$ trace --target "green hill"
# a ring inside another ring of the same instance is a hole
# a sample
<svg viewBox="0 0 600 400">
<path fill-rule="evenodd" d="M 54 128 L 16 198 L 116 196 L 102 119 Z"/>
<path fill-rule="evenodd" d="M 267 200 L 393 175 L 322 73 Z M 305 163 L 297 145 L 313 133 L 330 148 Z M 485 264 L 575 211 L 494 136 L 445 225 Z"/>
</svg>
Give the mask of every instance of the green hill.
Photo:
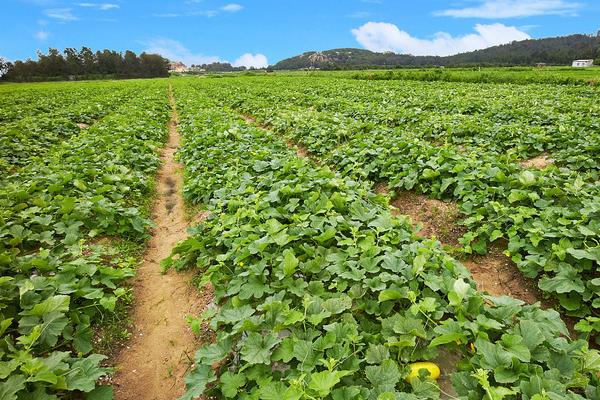
<svg viewBox="0 0 600 400">
<path fill-rule="evenodd" d="M 315 68 L 322 69 L 350 69 L 380 67 L 455 66 L 476 65 L 513 66 L 541 63 L 552 65 L 569 65 L 573 59 L 600 59 L 600 32 L 597 36 L 580 34 L 561 37 L 525 40 L 446 57 L 432 56 L 414 56 L 407 54 L 398 54 L 390 52 L 380 53 L 362 49 L 348 48 L 335 49 L 324 51 L 310 51 L 297 56 L 282 60 L 273 66 L 274 69 L 287 70 Z"/>
</svg>

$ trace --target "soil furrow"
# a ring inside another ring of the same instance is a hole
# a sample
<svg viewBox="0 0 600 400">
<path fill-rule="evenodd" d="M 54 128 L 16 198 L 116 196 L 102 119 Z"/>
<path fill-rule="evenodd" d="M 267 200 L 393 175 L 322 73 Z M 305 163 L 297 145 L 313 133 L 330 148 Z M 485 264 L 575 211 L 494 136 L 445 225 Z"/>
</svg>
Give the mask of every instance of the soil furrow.
<svg viewBox="0 0 600 400">
<path fill-rule="evenodd" d="M 115 361 L 117 372 L 114 378 L 115 396 L 116 400 L 166 400 L 179 398 L 185 391 L 184 375 L 191 366 L 195 351 L 200 345 L 186 322 L 186 316 L 199 314 L 210 300 L 210 296 L 191 286 L 191 274 L 176 273 L 172 270 L 165 274 L 161 274 L 160 261 L 168 256 L 175 244 L 187 237 L 187 227 L 184 204 L 181 194 L 182 184 L 181 167 L 174 158 L 180 139 L 177 129 L 178 119 L 171 86 L 169 88 L 169 99 L 172 109 L 172 117 L 169 123 L 169 137 L 167 146 L 162 150 L 161 165 L 157 177 L 157 196 L 153 208 L 153 220 L 156 226 L 153 231 L 143 263 L 138 270 L 134 285 L 134 303 L 132 311 L 133 327 L 132 337 L 128 345 L 120 351 Z"/>
<path fill-rule="evenodd" d="M 395 199 L 391 199 L 392 214 L 397 215 L 401 214 L 409 217 L 415 229 L 419 227 L 418 236 L 430 238 L 434 237 L 443 244 L 456 247 L 460 245 L 458 240 L 464 233 L 465 228 L 455 223 L 459 219 L 458 209 L 454 204 L 431 199 L 411 192 L 396 193 Z M 469 269 L 478 288 L 496 296 L 507 295 L 532 304 L 541 300 L 538 289 L 533 281 L 524 277 L 511 260 L 503 254 L 501 249 L 496 246 L 490 246 L 490 253 L 480 256 L 472 256 L 462 262 Z M 319 165 L 319 160 L 306 151 L 299 151 L 305 148 L 300 144 L 286 139 L 286 144 L 291 148 L 296 149 L 298 157 L 307 157 Z M 259 123 L 253 115 L 241 114 L 242 118 L 248 123 L 258 128 L 269 131 L 276 135 L 269 127 Z M 379 184 L 373 189 L 379 193 L 390 194 L 386 185 Z"/>
</svg>

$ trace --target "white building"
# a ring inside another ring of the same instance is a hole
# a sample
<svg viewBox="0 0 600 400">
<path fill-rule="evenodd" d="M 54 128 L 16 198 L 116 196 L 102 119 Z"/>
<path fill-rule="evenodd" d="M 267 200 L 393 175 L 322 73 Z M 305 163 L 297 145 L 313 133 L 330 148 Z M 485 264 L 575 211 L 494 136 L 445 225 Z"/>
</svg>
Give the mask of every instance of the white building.
<svg viewBox="0 0 600 400">
<path fill-rule="evenodd" d="M 592 67 L 593 65 L 593 60 L 591 59 L 583 59 L 579 60 L 574 60 L 572 63 L 572 67 Z"/>
</svg>

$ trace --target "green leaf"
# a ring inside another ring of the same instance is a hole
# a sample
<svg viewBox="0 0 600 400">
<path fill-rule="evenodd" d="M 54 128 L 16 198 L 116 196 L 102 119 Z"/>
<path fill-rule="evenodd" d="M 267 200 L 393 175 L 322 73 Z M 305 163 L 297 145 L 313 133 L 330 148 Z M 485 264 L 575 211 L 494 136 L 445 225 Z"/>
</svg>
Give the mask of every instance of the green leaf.
<svg viewBox="0 0 600 400">
<path fill-rule="evenodd" d="M 562 271 L 552 278 L 545 276 L 540 279 L 538 283 L 539 288 L 545 291 L 560 293 L 568 293 L 573 291 L 579 293 L 585 293 L 585 286 L 582 280 L 577 275 L 575 272 Z"/>
<path fill-rule="evenodd" d="M 320 235 L 313 237 L 315 238 L 313 239 L 322 244 L 323 243 L 335 237 L 337 231 L 334 227 L 329 227 Z"/>
<path fill-rule="evenodd" d="M 524 172 L 523 170 L 519 176 L 519 182 L 523 185 L 527 187 L 532 185 L 536 183 L 536 178 L 535 174 L 530 171 L 525 170 Z"/>
<path fill-rule="evenodd" d="M 590 248 L 585 250 L 581 249 L 567 248 L 567 252 L 577 259 L 579 260 L 584 259 L 592 260 L 593 261 L 600 262 L 600 247 Z"/>
<path fill-rule="evenodd" d="M 370 364 L 380 364 L 384 361 L 390 358 L 389 349 L 384 345 L 377 345 L 371 344 L 367 350 L 365 354 L 365 361 Z"/>
<path fill-rule="evenodd" d="M 300 364 L 298 368 L 302 371 L 309 371 L 313 369 L 317 361 L 320 357 L 320 354 L 316 354 L 316 353 L 313 349 L 313 344 L 311 341 L 301 340 L 297 340 L 293 347 L 293 352 L 294 358 L 298 360 Z"/>
<path fill-rule="evenodd" d="M 318 396 L 322 398 L 327 396 L 331 391 L 335 385 L 339 383 L 342 377 L 343 377 L 352 373 L 349 371 L 321 371 L 323 372 L 313 373 L 310 376 L 310 380 L 308 386 L 309 389 L 317 393 Z"/>
<path fill-rule="evenodd" d="M 521 320 L 518 327 L 518 331 L 523 339 L 523 343 L 531 352 L 535 349 L 541 344 L 543 343 L 545 339 L 541 331 L 538 326 L 538 323 L 530 320 Z"/>
<path fill-rule="evenodd" d="M 86 399 L 87 400 L 113 400 L 114 396 L 114 391 L 112 386 L 99 386 L 94 389 L 94 390 L 87 394 Z"/>
<path fill-rule="evenodd" d="M 505 349 L 510 353 L 521 361 L 525 363 L 530 362 L 531 356 L 529 350 L 525 344 L 523 344 L 523 339 L 521 336 L 508 334 L 504 334 L 501 341 Z"/>
<path fill-rule="evenodd" d="M 196 351 L 195 356 L 195 361 L 199 364 L 211 365 L 224 359 L 232 350 L 232 342 L 231 338 L 228 338 L 224 340 L 218 340 L 214 343 L 205 345 Z"/>
<path fill-rule="evenodd" d="M 468 285 L 462 278 L 456 280 L 453 285 L 454 290 L 448 293 L 448 297 L 450 305 L 455 306 L 455 307 L 461 305 L 462 301 L 465 299 L 470 287 L 469 283 Z"/>
<path fill-rule="evenodd" d="M 271 350 L 279 341 L 277 337 L 273 334 L 262 335 L 255 332 L 251 332 L 243 343 L 241 351 L 241 358 L 251 364 L 270 364 L 271 360 Z"/>
<path fill-rule="evenodd" d="M 331 393 L 332 400 L 353 400 L 357 399 L 362 390 L 357 386 L 347 386 L 335 389 Z"/>
<path fill-rule="evenodd" d="M 105 296 L 100 299 L 99 302 L 102 307 L 109 311 L 114 311 L 116 305 L 117 297 L 108 295 L 110 296 Z"/>
<path fill-rule="evenodd" d="M 48 314 L 54 312 L 65 312 L 69 310 L 70 297 L 66 295 L 57 295 L 48 298 L 42 302 L 34 306 L 31 310 L 22 312 L 21 315 L 28 315 L 41 317 L 45 314 Z"/>
<path fill-rule="evenodd" d="M 299 262 L 294 253 L 293 249 L 285 249 L 283 252 L 283 260 L 282 265 L 285 276 L 291 276 L 295 272 Z"/>
<path fill-rule="evenodd" d="M 303 391 L 295 387 L 291 387 L 287 386 L 284 382 L 279 381 L 275 382 L 271 382 L 265 385 L 260 388 L 260 400 L 299 400 L 303 395 Z"/>
<path fill-rule="evenodd" d="M 494 344 L 482 338 L 478 338 L 475 343 L 477 351 L 483 358 L 481 362 L 482 367 L 493 370 L 499 367 L 510 367 L 512 363 L 512 355 L 503 349 L 501 345 Z"/>
<path fill-rule="evenodd" d="M 394 391 L 395 386 L 400 380 L 401 376 L 397 364 L 392 360 L 389 359 L 384 361 L 378 366 L 369 366 L 365 367 L 366 378 L 372 383 L 374 387 L 381 391 Z"/>
<path fill-rule="evenodd" d="M 462 340 L 464 338 L 464 334 L 460 333 L 456 332 L 458 333 L 449 333 L 440 335 L 436 337 L 430 342 L 429 347 L 435 347 L 437 346 Z"/>
<path fill-rule="evenodd" d="M 379 293 L 378 300 L 380 303 L 386 301 L 391 300 L 406 299 L 407 297 L 406 293 L 399 290 L 393 289 L 385 289 Z"/>
<path fill-rule="evenodd" d="M 236 373 L 236 374 L 226 371 L 220 376 L 221 391 L 224 396 L 228 398 L 234 398 L 237 396 L 239 388 L 243 387 L 246 382 L 245 376 L 241 373 Z"/>
<path fill-rule="evenodd" d="M 424 254 L 418 254 L 413 260 L 413 272 L 414 274 L 418 274 L 424 270 L 424 267 L 427 261 L 427 256 Z"/>
<path fill-rule="evenodd" d="M 107 358 L 105 355 L 92 354 L 86 358 L 79 360 L 72 364 L 71 370 L 66 377 L 66 382 L 69 390 L 79 390 L 85 392 L 89 392 L 94 390 L 97 380 L 106 374 L 107 370 L 99 365 L 101 361 Z"/>
<path fill-rule="evenodd" d="M 585 352 L 583 360 L 583 369 L 589 371 L 593 373 L 597 373 L 600 369 L 600 353 L 598 350 L 590 349 Z"/>
<path fill-rule="evenodd" d="M 0 400 L 17 400 L 17 393 L 25 388 L 26 378 L 22 375 L 13 375 L 8 378 L 8 380 L 0 384 Z"/>
<path fill-rule="evenodd" d="M 322 304 L 323 308 L 327 311 L 334 315 L 341 313 L 346 310 L 350 309 L 352 306 L 352 300 L 349 296 L 342 294 L 337 297 L 328 299 Z"/>
<path fill-rule="evenodd" d="M 204 393 L 208 384 L 215 381 L 217 378 L 211 366 L 207 365 L 200 365 L 185 377 L 187 391 L 179 400 L 192 400 L 197 398 Z"/>
</svg>

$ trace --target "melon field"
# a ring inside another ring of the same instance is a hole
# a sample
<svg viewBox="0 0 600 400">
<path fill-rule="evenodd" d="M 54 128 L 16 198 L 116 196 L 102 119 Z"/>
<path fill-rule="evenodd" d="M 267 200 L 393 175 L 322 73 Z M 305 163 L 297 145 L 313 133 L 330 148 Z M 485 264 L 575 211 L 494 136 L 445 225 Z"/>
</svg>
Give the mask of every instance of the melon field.
<svg viewBox="0 0 600 400">
<path fill-rule="evenodd" d="M 216 399 L 313 400 L 512 399 L 553 400 L 600 399 L 600 87 L 582 83 L 480 83 L 368 78 L 367 73 L 222 75 L 145 80 L 0 85 L 0 400 L 67 399 Z"/>
</svg>

